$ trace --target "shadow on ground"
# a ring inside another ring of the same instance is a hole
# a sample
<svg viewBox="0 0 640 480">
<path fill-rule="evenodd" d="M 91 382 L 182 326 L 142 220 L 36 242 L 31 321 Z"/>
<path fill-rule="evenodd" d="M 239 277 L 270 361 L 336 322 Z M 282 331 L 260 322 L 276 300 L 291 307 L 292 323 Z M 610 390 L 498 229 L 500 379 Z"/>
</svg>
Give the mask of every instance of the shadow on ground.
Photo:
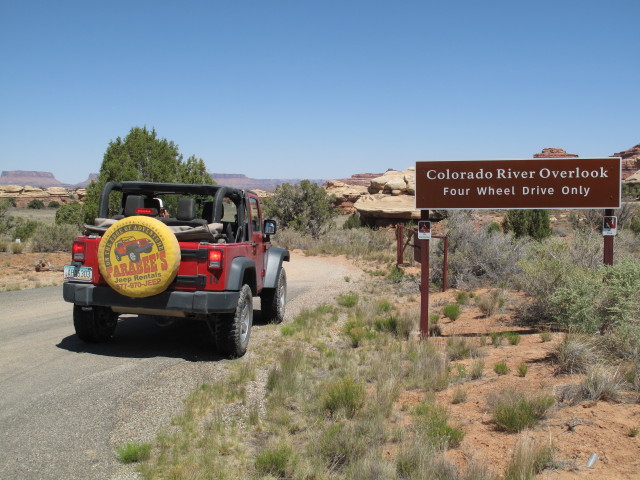
<svg viewBox="0 0 640 480">
<path fill-rule="evenodd" d="M 160 326 L 150 317 L 130 315 L 121 315 L 113 339 L 109 342 L 98 344 L 86 343 L 74 334 L 67 336 L 56 347 L 75 353 L 88 353 L 105 356 L 129 358 L 152 358 L 156 357 L 179 358 L 192 362 L 211 361 L 217 361 L 225 358 L 217 354 L 214 339 L 206 323 L 202 321 L 179 319 L 165 326 Z M 260 310 L 254 310 L 253 330 L 266 324 L 262 321 Z"/>
</svg>

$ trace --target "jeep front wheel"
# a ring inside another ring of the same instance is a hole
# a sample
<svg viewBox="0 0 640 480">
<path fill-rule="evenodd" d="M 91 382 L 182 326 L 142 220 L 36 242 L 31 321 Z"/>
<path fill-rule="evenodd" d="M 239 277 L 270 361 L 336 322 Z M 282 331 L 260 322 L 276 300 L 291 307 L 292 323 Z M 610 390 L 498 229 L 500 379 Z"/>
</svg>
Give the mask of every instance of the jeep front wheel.
<svg viewBox="0 0 640 480">
<path fill-rule="evenodd" d="M 261 309 L 263 321 L 264 320 L 271 323 L 280 323 L 284 320 L 285 310 L 287 284 L 286 275 L 284 268 L 281 268 L 275 288 L 263 289 L 261 296 Z"/>
<path fill-rule="evenodd" d="M 240 357 L 245 354 L 248 346 L 253 320 L 253 305 L 251 288 L 247 285 L 243 285 L 240 292 L 238 303 L 234 312 L 229 314 L 220 314 L 217 319 L 215 327 L 216 345 L 219 354 L 229 357 Z"/>
<path fill-rule="evenodd" d="M 83 307 L 78 305 L 74 305 L 73 316 L 74 325 L 77 336 L 85 342 L 94 343 L 100 343 L 111 339 L 117 325 L 118 315 L 109 308 L 105 307 Z"/>
</svg>

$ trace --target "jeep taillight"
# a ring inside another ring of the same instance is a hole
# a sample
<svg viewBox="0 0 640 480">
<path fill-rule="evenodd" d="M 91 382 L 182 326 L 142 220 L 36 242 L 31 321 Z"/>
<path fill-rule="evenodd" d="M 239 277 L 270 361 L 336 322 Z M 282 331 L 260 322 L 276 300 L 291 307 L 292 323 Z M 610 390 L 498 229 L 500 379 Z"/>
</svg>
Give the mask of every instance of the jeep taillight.
<svg viewBox="0 0 640 480">
<path fill-rule="evenodd" d="M 212 270 L 223 269 L 223 250 L 210 250 L 208 258 L 208 268 Z"/>
<path fill-rule="evenodd" d="M 72 261 L 84 262 L 85 260 L 86 243 L 78 241 L 74 241 L 72 248 Z"/>
</svg>

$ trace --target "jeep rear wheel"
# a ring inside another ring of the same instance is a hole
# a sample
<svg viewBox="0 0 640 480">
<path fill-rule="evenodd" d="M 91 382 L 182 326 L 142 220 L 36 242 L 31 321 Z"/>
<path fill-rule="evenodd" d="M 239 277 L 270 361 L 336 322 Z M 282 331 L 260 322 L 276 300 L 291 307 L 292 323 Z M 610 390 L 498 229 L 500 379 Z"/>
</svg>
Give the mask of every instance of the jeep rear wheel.
<svg viewBox="0 0 640 480">
<path fill-rule="evenodd" d="M 111 339 L 117 325 L 118 315 L 109 308 L 105 307 L 83 307 L 78 305 L 74 305 L 73 316 L 75 330 L 79 338 L 86 342 L 93 343 L 100 343 Z"/>
<path fill-rule="evenodd" d="M 222 314 L 217 317 L 215 328 L 216 346 L 219 354 L 229 357 L 240 357 L 245 354 L 248 346 L 253 320 L 253 305 L 251 288 L 247 285 L 242 286 L 235 312 L 228 314 Z"/>
<path fill-rule="evenodd" d="M 287 287 L 286 274 L 284 268 L 281 268 L 275 288 L 271 289 L 263 289 L 261 296 L 261 305 L 262 319 L 271 323 L 281 323 L 284 319 L 285 314 L 286 292 Z"/>
</svg>

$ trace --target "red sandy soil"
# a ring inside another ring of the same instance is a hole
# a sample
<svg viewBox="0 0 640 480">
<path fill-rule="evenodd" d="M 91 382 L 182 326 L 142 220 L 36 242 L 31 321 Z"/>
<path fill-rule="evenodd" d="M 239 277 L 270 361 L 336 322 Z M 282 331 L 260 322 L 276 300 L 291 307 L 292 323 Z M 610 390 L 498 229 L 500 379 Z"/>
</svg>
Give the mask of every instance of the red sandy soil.
<svg viewBox="0 0 640 480">
<path fill-rule="evenodd" d="M 447 336 L 463 336 L 476 345 L 480 345 L 480 337 L 486 336 L 486 346 L 480 347 L 485 371 L 480 379 L 457 384 L 452 382 L 447 390 L 436 394 L 437 401 L 449 408 L 451 424 L 461 426 L 466 435 L 459 448 L 449 450 L 447 456 L 457 464 L 464 465 L 472 458 L 485 464 L 497 474 L 503 474 L 519 437 L 524 434 L 553 446 L 558 468 L 544 471 L 539 478 L 564 480 L 573 479 L 640 479 L 640 436 L 631 437 L 631 429 L 640 429 L 640 405 L 636 397 L 629 395 L 619 403 L 587 401 L 572 405 L 557 402 L 540 423 L 523 434 L 509 433 L 498 430 L 492 422 L 488 399 L 492 393 L 508 388 L 530 393 L 553 395 L 559 387 L 580 382 L 585 377 L 581 375 L 554 375 L 554 367 L 550 355 L 563 338 L 563 333 L 553 333 L 551 342 L 542 342 L 539 332 L 516 325 L 512 307 L 525 300 L 520 294 L 507 292 L 508 299 L 503 311 L 486 319 L 471 300 L 461 308 L 462 314 L 455 322 L 445 319 L 441 320 L 443 337 L 429 340 L 445 345 Z M 518 331 L 521 336 L 521 342 L 513 347 L 505 338 L 501 346 L 495 348 L 487 334 L 492 331 Z M 431 312 L 441 313 L 443 305 L 454 302 L 455 291 L 431 294 Z M 424 393 L 406 391 L 399 403 L 413 404 L 424 400 Z M 468 396 L 466 401 L 455 405 L 451 403 L 453 392 L 458 387 L 464 388 Z M 493 370 L 493 365 L 504 360 L 511 371 L 499 377 Z M 586 468 L 587 460 L 593 452 L 600 458 L 592 468 Z M 527 363 L 528 371 L 524 378 L 517 375 L 517 365 Z M 473 358 L 453 363 L 452 375 L 456 375 L 455 363 L 463 363 L 469 372 Z"/>
</svg>

